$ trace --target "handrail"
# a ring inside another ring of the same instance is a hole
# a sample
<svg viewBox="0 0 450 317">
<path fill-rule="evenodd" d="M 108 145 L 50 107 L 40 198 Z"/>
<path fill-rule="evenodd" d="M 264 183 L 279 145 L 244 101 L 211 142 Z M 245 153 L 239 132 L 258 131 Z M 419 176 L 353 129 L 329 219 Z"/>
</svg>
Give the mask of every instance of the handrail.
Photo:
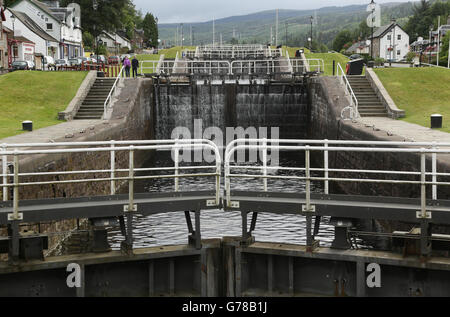
<svg viewBox="0 0 450 317">
<path fill-rule="evenodd" d="M 350 97 L 350 105 L 344 108 L 341 112 L 341 118 L 345 120 L 352 120 L 360 117 L 358 106 L 358 101 L 349 82 L 347 77 L 340 64 L 341 63 L 337 63 L 337 76 L 341 78 L 340 79 L 341 84 L 345 85 L 346 94 L 351 96 Z M 344 112 L 347 110 L 351 111 L 350 112 L 349 117 L 348 119 L 344 117 Z"/>
<path fill-rule="evenodd" d="M 450 155 L 450 143 L 403 142 L 373 141 L 310 140 L 278 139 L 237 139 L 228 144 L 224 157 L 226 203 L 228 207 L 232 207 L 231 184 L 231 179 L 235 178 L 258 179 L 263 180 L 264 191 L 267 191 L 267 179 L 274 179 L 282 180 L 289 179 L 303 180 L 307 182 L 316 181 L 324 182 L 325 194 L 328 194 L 328 181 L 389 184 L 405 184 L 420 185 L 421 198 L 420 217 L 427 217 L 426 204 L 426 185 L 432 185 L 432 199 L 437 200 L 437 186 L 450 186 L 450 182 L 438 181 L 437 176 L 450 177 L 450 172 L 437 172 L 437 155 Z M 329 152 L 404 153 L 416 154 L 420 156 L 420 165 L 412 170 L 371 170 L 363 169 L 358 166 L 345 168 L 338 167 L 330 168 L 328 157 Z M 287 167 L 280 167 L 277 162 L 274 166 L 268 166 L 267 150 L 274 151 L 295 151 L 305 152 L 305 166 Z M 233 163 L 233 155 L 239 151 L 245 152 L 252 151 L 258 152 L 261 162 L 257 165 L 245 165 L 244 162 Z M 311 152 L 323 152 L 323 167 L 312 168 L 308 162 Z M 305 176 L 296 175 L 292 176 L 269 174 L 268 171 L 276 172 L 276 170 L 305 172 Z M 432 172 L 426 170 L 425 162 L 428 154 L 432 157 Z M 397 178 L 402 176 L 420 176 L 420 180 L 413 180 L 409 178 Z M 388 175 L 389 179 L 374 178 L 374 175 Z M 345 173 L 344 177 L 338 174 L 332 177 L 328 176 L 330 172 L 337 173 Z M 306 193 L 307 201 L 311 194 L 311 190 L 306 186 Z M 323 176 L 311 176 L 311 172 L 323 173 Z M 231 170 L 238 170 L 240 174 L 233 174 Z M 245 170 L 252 171 L 252 174 L 245 173 Z M 347 176 L 350 174 L 356 174 L 356 176 Z M 447 146 L 446 150 L 440 147 Z M 431 180 L 427 179 L 431 175 Z"/>
<path fill-rule="evenodd" d="M 108 107 L 110 107 L 112 102 L 112 98 L 116 95 L 116 90 L 119 84 L 123 81 L 122 76 L 125 66 L 122 66 L 122 67 L 111 89 L 104 103 L 104 109 L 103 118 L 105 118 L 107 111 Z"/>
<path fill-rule="evenodd" d="M 263 73 L 270 74 L 279 72 L 300 73 L 304 73 L 304 67 L 305 60 L 301 59 L 289 59 L 287 69 L 285 71 L 286 65 L 279 65 L 280 60 L 272 59 L 257 59 L 255 60 L 235 60 L 231 62 L 226 60 L 178 60 L 177 62 L 181 63 L 182 62 L 185 66 L 176 65 L 176 62 L 172 61 L 157 61 L 153 60 L 141 61 L 141 75 L 147 69 L 156 70 L 156 74 L 164 74 L 181 73 L 181 72 L 193 74 L 198 73 L 204 73 L 213 74 L 213 73 L 230 75 L 237 74 L 250 74 Z M 305 62 L 311 62 L 311 68 L 315 69 L 320 73 L 324 71 L 324 63 L 322 59 L 309 59 Z M 152 66 L 145 67 L 148 63 Z"/>
<path fill-rule="evenodd" d="M 203 177 L 215 177 L 215 204 L 219 206 L 220 200 L 221 159 L 219 149 L 212 141 L 204 139 L 181 139 L 177 140 L 153 140 L 131 141 L 83 142 L 38 143 L 34 144 L 3 144 L 0 150 L 3 166 L 0 176 L 3 180 L 0 186 L 3 190 L 3 200 L 8 201 L 8 188 L 14 188 L 14 194 L 12 198 L 14 202 L 14 219 L 19 219 L 19 187 L 59 184 L 110 182 L 111 186 L 111 195 L 116 194 L 116 181 L 131 181 L 137 179 L 173 178 L 175 183 L 175 191 L 179 190 L 178 182 L 180 178 Z M 93 153 L 110 153 L 110 168 L 90 170 L 57 170 L 49 172 L 40 172 L 20 173 L 19 157 L 40 154 L 73 154 L 75 153 L 89 155 Z M 131 156 L 136 150 L 143 151 L 149 150 L 170 151 L 174 154 L 175 167 L 134 168 L 134 163 L 130 160 L 130 168 L 116 168 L 115 159 L 117 152 L 129 152 Z M 210 150 L 214 153 L 215 165 L 198 166 L 194 164 L 187 166 L 180 166 L 180 158 L 177 153 L 183 150 Z M 66 180 L 36 181 L 36 177 L 54 176 L 57 175 L 70 175 L 71 179 Z M 174 174 L 167 174 L 134 176 L 134 172 L 144 172 L 174 171 Z M 7 166 L 8 157 L 13 157 L 13 171 L 9 172 Z M 19 181 L 19 177 L 31 177 L 30 181 Z M 193 170 L 188 174 L 179 174 L 180 170 Z M 130 176 L 117 176 L 116 173 L 126 173 Z M 14 177 L 14 182 L 8 183 L 8 177 Z M 130 198 L 135 194 L 131 186 L 130 191 Z M 201 172 L 207 169 L 213 169 L 213 172 Z M 91 177 L 83 178 L 86 175 L 94 175 Z M 75 177 L 81 175 L 80 179 Z M 108 178 L 104 174 L 109 174 Z"/>
</svg>

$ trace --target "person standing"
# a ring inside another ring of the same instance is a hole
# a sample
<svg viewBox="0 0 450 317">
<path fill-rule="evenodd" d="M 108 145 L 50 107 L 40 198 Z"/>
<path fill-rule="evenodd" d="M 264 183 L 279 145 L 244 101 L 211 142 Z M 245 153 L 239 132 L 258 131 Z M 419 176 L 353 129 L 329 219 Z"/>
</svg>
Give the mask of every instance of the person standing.
<svg viewBox="0 0 450 317">
<path fill-rule="evenodd" d="M 125 68 L 126 77 L 130 78 L 130 73 L 131 63 L 129 59 L 127 58 L 129 57 L 125 57 L 123 63 L 123 65 Z"/>
<path fill-rule="evenodd" d="M 135 55 L 132 60 L 132 66 L 133 78 L 136 78 L 138 75 L 139 61 L 136 57 Z"/>
</svg>

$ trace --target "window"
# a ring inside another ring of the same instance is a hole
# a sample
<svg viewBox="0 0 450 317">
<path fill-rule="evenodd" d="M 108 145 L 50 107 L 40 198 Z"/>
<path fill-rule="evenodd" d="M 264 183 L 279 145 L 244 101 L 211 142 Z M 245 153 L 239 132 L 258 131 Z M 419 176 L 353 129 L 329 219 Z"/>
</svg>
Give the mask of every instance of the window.
<svg viewBox="0 0 450 317">
<path fill-rule="evenodd" d="M 18 47 L 17 46 L 13 46 L 13 57 L 16 58 L 18 57 Z"/>
<path fill-rule="evenodd" d="M 397 37 L 398 40 L 401 40 L 401 35 L 400 33 Z"/>
<path fill-rule="evenodd" d="M 3 50 L 0 50 L 0 67 L 2 67 L 3 55 Z"/>
<path fill-rule="evenodd" d="M 47 23 L 46 27 L 47 25 L 47 30 L 53 30 L 53 24 L 51 23 Z"/>
<path fill-rule="evenodd" d="M 388 35 L 387 38 L 388 41 L 391 41 L 391 35 Z"/>
<path fill-rule="evenodd" d="M 401 54 L 401 50 L 397 50 L 397 55 L 400 56 Z"/>
</svg>

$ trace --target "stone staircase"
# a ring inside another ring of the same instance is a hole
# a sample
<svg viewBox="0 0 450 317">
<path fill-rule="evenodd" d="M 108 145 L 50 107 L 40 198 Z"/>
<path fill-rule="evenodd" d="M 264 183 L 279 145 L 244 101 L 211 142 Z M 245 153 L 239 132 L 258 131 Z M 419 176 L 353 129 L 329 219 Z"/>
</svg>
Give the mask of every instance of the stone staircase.
<svg viewBox="0 0 450 317">
<path fill-rule="evenodd" d="M 97 78 L 83 102 L 74 119 L 76 120 L 89 119 L 101 119 L 104 113 L 104 104 L 113 86 L 116 79 L 114 78 Z"/>
<path fill-rule="evenodd" d="M 361 117 L 387 117 L 388 115 L 387 110 L 379 99 L 365 76 L 356 76 L 347 76 L 349 82 L 355 95 L 358 102 L 358 109 Z"/>
</svg>

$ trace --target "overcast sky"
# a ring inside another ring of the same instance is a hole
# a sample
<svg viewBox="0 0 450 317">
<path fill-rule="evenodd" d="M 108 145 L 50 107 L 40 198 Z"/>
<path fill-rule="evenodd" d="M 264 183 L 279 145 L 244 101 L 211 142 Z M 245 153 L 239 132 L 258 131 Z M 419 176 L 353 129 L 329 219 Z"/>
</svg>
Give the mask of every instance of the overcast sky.
<svg viewBox="0 0 450 317">
<path fill-rule="evenodd" d="M 243 15 L 260 11 L 275 9 L 294 9 L 301 10 L 316 9 L 327 6 L 342 6 L 354 4 L 368 4 L 371 0 L 220 0 L 157 0 L 133 0 L 134 4 L 145 13 L 150 12 L 154 14 L 159 19 L 159 23 L 201 22 L 237 15 Z M 408 0 L 376 0 L 375 3 L 400 2 L 408 2 Z"/>
</svg>

